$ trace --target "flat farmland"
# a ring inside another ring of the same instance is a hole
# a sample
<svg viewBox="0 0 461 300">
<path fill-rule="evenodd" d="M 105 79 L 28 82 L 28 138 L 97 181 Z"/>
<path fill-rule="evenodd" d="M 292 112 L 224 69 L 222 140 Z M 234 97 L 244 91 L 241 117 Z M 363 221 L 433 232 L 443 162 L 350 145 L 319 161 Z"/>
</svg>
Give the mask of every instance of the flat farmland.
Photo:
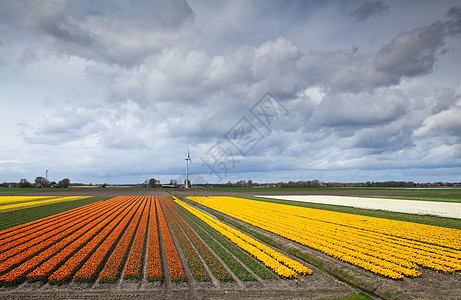
<svg viewBox="0 0 461 300">
<path fill-rule="evenodd" d="M 9 299 L 35 298 L 39 299 L 64 298 L 113 298 L 178 299 L 238 299 L 242 298 L 275 299 L 285 298 L 290 299 L 369 299 L 363 292 L 384 299 L 458 299 L 461 292 L 460 258 L 460 231 L 452 219 L 445 220 L 446 226 L 431 226 L 432 218 L 425 219 L 419 224 L 409 222 L 415 215 L 405 214 L 405 221 L 373 216 L 373 211 L 316 204 L 263 198 L 259 199 L 250 193 L 206 190 L 112 189 L 92 189 L 85 192 L 74 190 L 26 194 L 35 197 L 58 197 L 84 196 L 89 198 L 54 204 L 73 203 L 75 207 L 31 221 L 19 223 L 0 231 L 0 298 Z M 18 211 L 34 210 L 39 208 L 32 207 Z M 0 217 L 14 212 L 0 213 Z"/>
<path fill-rule="evenodd" d="M 306 297 L 323 299 L 354 295 L 358 292 L 295 257 L 288 255 L 218 220 L 211 222 L 193 207 L 163 191 L 146 189 L 142 195 L 124 196 L 119 196 L 95 202 L 0 231 L 0 298 L 99 298 L 103 297 L 124 298 L 130 297 L 145 298 L 242 298 L 293 298 Z"/>
</svg>

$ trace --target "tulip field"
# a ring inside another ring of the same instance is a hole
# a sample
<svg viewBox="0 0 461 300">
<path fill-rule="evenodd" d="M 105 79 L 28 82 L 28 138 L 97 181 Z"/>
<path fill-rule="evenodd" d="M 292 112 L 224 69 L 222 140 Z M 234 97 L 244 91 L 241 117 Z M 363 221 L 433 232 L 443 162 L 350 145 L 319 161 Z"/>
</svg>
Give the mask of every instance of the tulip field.
<svg viewBox="0 0 461 300">
<path fill-rule="evenodd" d="M 266 271 L 275 278 L 290 279 L 313 273 L 309 268 L 262 244 L 218 221 L 212 223 L 187 204 L 176 199 L 179 204 L 228 238 L 240 249 L 234 251 L 234 255 L 247 263 L 249 267 L 244 267 L 217 242 L 209 241 L 211 246 L 204 242 L 204 230 L 200 229 L 199 233 L 189 225 L 179 213 L 179 206 L 166 197 L 132 196 L 122 196 L 91 204 L 46 218 L 5 230 L 0 232 L 0 285 L 9 286 L 24 282 L 44 281 L 54 285 L 60 285 L 72 281 L 77 282 L 86 282 L 113 283 L 119 280 L 142 279 L 149 281 L 161 281 L 167 277 L 171 282 L 186 281 L 186 269 L 190 270 L 195 281 L 200 282 L 210 281 L 212 276 L 221 282 L 234 281 L 233 273 L 239 281 L 257 281 L 252 272 L 264 278 Z M 261 271 L 261 266 L 266 266 L 267 270 Z M 181 258 L 180 251 L 184 254 L 185 260 Z"/>
<path fill-rule="evenodd" d="M 73 207 L 31 219 L 29 215 L 0 231 L 0 297 L 26 291 L 18 298 L 31 296 L 37 289 L 51 292 L 46 297 L 53 298 L 57 291 L 89 291 L 129 297 L 133 289 L 145 296 L 152 290 L 165 291 L 158 297 L 175 298 L 201 291 L 203 298 L 224 296 L 227 290 L 252 292 L 240 296 L 273 297 L 304 297 L 307 293 L 321 299 L 332 297 L 353 295 L 357 292 L 339 280 L 360 288 L 367 288 L 382 298 L 393 298 L 386 293 L 397 287 L 405 296 L 408 281 L 413 283 L 412 293 L 424 287 L 426 295 L 434 296 L 430 289 L 430 279 L 443 275 L 444 281 L 437 281 L 447 300 L 460 289 L 450 290 L 450 286 L 459 286 L 461 275 L 461 230 L 374 217 L 228 196 L 198 196 L 197 192 L 177 190 L 173 193 L 149 190 L 128 190 L 132 195 L 109 197 L 91 200 L 91 196 L 73 196 L 69 193 L 56 196 L 0 196 L 0 218 L 9 214 L 21 215 L 21 210 L 30 215 L 38 206 L 41 215 L 48 204 L 64 202 L 73 203 Z M 172 297 L 171 291 L 184 292 Z M 9 219 L 5 218 L 1 223 L 7 224 Z"/>
<path fill-rule="evenodd" d="M 455 273 L 461 271 L 461 230 L 362 216 L 292 206 L 233 197 L 189 197 L 189 199 L 208 207 L 304 245 L 351 264 L 385 277 L 396 279 L 420 276 L 419 266 L 445 273 Z M 202 216 L 209 219 L 213 218 Z"/>
</svg>

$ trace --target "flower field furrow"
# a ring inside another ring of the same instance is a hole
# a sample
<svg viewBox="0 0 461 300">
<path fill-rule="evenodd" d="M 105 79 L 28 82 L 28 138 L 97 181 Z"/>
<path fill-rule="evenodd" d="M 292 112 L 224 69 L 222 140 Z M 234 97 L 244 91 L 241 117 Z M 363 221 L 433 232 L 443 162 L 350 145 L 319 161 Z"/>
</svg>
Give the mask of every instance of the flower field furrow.
<svg viewBox="0 0 461 300">
<path fill-rule="evenodd" d="M 167 260 L 169 271 L 170 277 L 173 282 L 185 281 L 186 277 L 178 254 L 177 250 L 174 244 L 173 239 L 170 232 L 163 212 L 158 198 L 155 199 L 157 213 L 158 211 L 159 222 L 163 239 Z"/>
<path fill-rule="evenodd" d="M 181 230 L 180 226 L 169 210 L 166 205 L 168 201 L 162 196 L 161 201 L 164 207 L 164 212 L 175 234 L 185 255 L 192 274 L 196 281 L 210 281 L 210 278 L 206 270 L 197 254 L 191 245 L 185 234 Z"/>
<path fill-rule="evenodd" d="M 209 246 L 213 248 L 213 239 L 214 239 L 226 249 L 234 255 L 248 267 L 258 276 L 262 279 L 277 279 L 276 275 L 258 262 L 246 252 L 231 242 L 225 237 L 201 220 L 181 206 L 174 205 L 175 208 L 180 215 Z M 254 281 L 257 279 L 250 273 L 244 274 L 233 269 L 237 276 L 243 281 Z M 178 199 L 174 197 L 173 199 L 177 201 Z"/>
<path fill-rule="evenodd" d="M 183 219 L 176 213 L 178 220 L 193 244 L 202 257 L 206 262 L 209 267 L 216 278 L 221 281 L 233 281 L 232 275 L 231 275 L 217 258 L 211 251 L 208 247 L 209 246 L 215 249 L 218 253 L 219 249 L 215 247 L 210 243 L 207 246 L 197 235 Z M 237 269 L 237 273 L 245 275 L 243 269 L 240 273 Z M 171 200 L 166 202 L 171 203 Z M 227 258 L 221 257 L 225 260 Z M 233 263 L 237 263 L 236 261 Z"/>
<path fill-rule="evenodd" d="M 138 224 L 139 219 L 143 213 L 143 209 L 147 209 L 143 206 L 147 205 L 147 203 L 143 203 L 142 207 L 139 208 L 135 216 L 131 222 L 120 240 L 111 254 L 109 258 L 104 267 L 100 273 L 98 278 L 100 283 L 114 282 L 118 277 L 122 268 L 122 264 L 127 254 L 128 249 L 135 234 L 136 228 Z M 90 263 L 89 259 L 86 263 Z"/>
<path fill-rule="evenodd" d="M 126 265 L 123 276 L 124 279 L 137 279 L 141 278 L 142 266 L 142 261 L 144 253 L 146 239 L 146 235 L 149 215 L 149 211 L 152 204 L 152 197 L 148 197 L 146 206 L 138 227 L 130 253 L 128 257 Z"/>
<path fill-rule="evenodd" d="M 230 227 L 202 212 L 181 201 L 176 201 L 182 206 L 219 232 L 231 240 L 235 244 L 249 253 L 265 264 L 265 265 L 273 270 L 277 274 L 284 278 L 296 278 L 300 274 L 311 274 L 312 272 L 310 269 L 295 261 L 290 259 L 282 254 L 275 251 L 240 232 Z"/>
<path fill-rule="evenodd" d="M 115 280 L 118 275 L 121 262 L 127 251 L 132 238 L 143 211 L 143 208 L 147 201 L 140 201 L 138 200 L 135 207 L 126 215 L 120 219 L 118 223 L 112 231 L 97 248 L 91 256 L 86 261 L 73 277 L 77 282 L 89 282 L 93 280 L 101 265 L 104 260 L 113 248 L 126 227 L 127 229 L 123 237 L 119 248 L 108 268 L 111 276 L 107 278 L 110 281 Z M 119 264 L 113 264 L 114 261 Z M 129 227 L 128 224 L 132 224 Z"/>
<path fill-rule="evenodd" d="M 63 239 L 57 243 L 48 248 L 27 260 L 14 269 L 5 274 L 0 277 L 0 282 L 4 285 L 10 285 L 16 282 L 21 280 L 27 273 L 35 268 L 40 264 L 45 261 L 49 258 L 57 253 L 74 241 L 76 237 L 79 237 L 92 228 L 97 224 L 109 216 L 110 212 L 113 208 L 115 204 L 100 207 L 98 215 L 97 214 L 96 219 L 90 222 L 80 224 L 78 225 L 82 227 Z"/>
<path fill-rule="evenodd" d="M 130 204 L 118 210 L 107 219 L 102 221 L 91 230 L 77 240 L 71 245 L 63 249 L 59 254 L 46 262 L 48 263 L 41 266 L 29 275 L 35 275 L 34 272 L 38 270 L 42 272 L 44 271 L 53 270 L 58 267 L 48 278 L 48 281 L 52 284 L 60 284 L 69 279 L 73 274 L 85 261 L 89 255 L 104 239 L 113 229 L 117 224 L 117 220 L 122 219 L 125 215 L 129 213 L 136 203 L 130 201 Z"/>
<path fill-rule="evenodd" d="M 242 220 L 256 226 L 282 236 L 378 274 L 396 279 L 419 276 L 418 265 L 447 273 L 453 273 L 461 270 L 460 260 L 461 256 L 460 248 L 461 234 L 460 230 L 361 216 L 258 201 L 229 197 L 215 197 L 195 199 L 206 206 Z"/>
<path fill-rule="evenodd" d="M 234 273 L 241 281 L 256 281 L 256 278 L 246 269 L 221 245 L 212 238 L 206 235 L 203 231 L 199 232 L 194 232 L 189 224 L 187 224 L 177 211 L 178 208 L 174 202 L 168 200 L 167 203 L 175 216 L 191 240 L 194 241 L 194 245 L 201 244 L 201 249 L 210 261 L 209 266 L 216 278 L 222 281 L 229 281 L 233 280 L 232 276 L 208 248 L 209 247 L 214 251 Z M 203 239 L 205 243 L 200 240 Z"/>
<path fill-rule="evenodd" d="M 159 239 L 158 227 L 157 216 L 157 211 L 155 201 L 155 199 L 151 204 L 150 208 L 149 229 L 147 254 L 146 273 L 146 277 L 148 281 L 157 281 L 162 279 L 163 277 L 161 261 Z"/>
<path fill-rule="evenodd" d="M 4 230 L 0 232 L 0 245 L 2 245 L 9 242 L 28 235 L 36 231 L 71 217 L 76 216 L 96 208 L 100 205 L 106 201 L 101 201 L 93 203 L 54 215 L 10 228 Z M 121 197 L 116 197 L 112 200 L 117 201 L 115 200 Z M 5 239 L 9 239 L 6 242 Z"/>
</svg>

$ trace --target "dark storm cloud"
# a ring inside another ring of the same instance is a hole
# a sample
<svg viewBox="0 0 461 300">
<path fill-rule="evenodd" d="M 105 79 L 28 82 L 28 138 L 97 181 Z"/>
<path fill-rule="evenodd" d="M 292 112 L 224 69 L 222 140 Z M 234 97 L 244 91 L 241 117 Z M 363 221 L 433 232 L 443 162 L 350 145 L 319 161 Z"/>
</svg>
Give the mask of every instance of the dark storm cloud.
<svg viewBox="0 0 461 300">
<path fill-rule="evenodd" d="M 375 62 L 376 70 L 389 76 L 394 83 L 398 83 L 401 77 L 410 77 L 428 74 L 432 72 L 436 57 L 437 51 L 444 45 L 445 29 L 442 23 L 438 22 L 426 27 L 416 29 L 412 31 L 400 34 L 389 43 L 381 49 L 376 58 Z"/>
<path fill-rule="evenodd" d="M 432 72 L 438 55 L 445 43 L 446 38 L 459 34 L 461 31 L 461 15 L 460 8 L 451 7 L 447 14 L 450 20 L 444 22 L 440 21 L 427 26 L 421 27 L 398 35 L 378 52 L 375 59 L 375 67 L 377 71 L 387 75 L 390 81 L 395 84 L 399 82 L 402 77 L 411 77 L 425 75 Z"/>
<path fill-rule="evenodd" d="M 446 25 L 448 29 L 448 34 L 453 35 L 461 33 L 461 7 L 451 7 L 447 13 L 448 14 L 446 14 L 449 19 L 450 20 L 446 22 Z"/>
<path fill-rule="evenodd" d="M 373 94 L 364 92 L 359 94 L 338 94 L 325 97 L 323 101 L 318 106 L 314 112 L 311 121 L 315 124 L 322 126 L 335 127 L 364 127 L 381 125 L 395 120 L 404 115 L 408 107 L 408 99 L 400 93 L 391 91 L 378 91 Z"/>
<path fill-rule="evenodd" d="M 355 22 L 363 22 L 367 20 L 369 18 L 374 15 L 379 14 L 386 12 L 389 8 L 389 6 L 380 1 L 367 1 L 363 3 L 359 6 L 359 7 L 350 13 L 350 16 L 354 18 Z"/>
</svg>

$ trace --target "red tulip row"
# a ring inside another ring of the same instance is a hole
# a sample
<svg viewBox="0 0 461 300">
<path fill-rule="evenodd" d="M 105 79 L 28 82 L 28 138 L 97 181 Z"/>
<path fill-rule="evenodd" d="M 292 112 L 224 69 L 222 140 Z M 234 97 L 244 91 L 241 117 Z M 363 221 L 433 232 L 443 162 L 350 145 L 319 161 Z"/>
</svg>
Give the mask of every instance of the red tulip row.
<svg viewBox="0 0 461 300">
<path fill-rule="evenodd" d="M 121 264 L 132 238 L 143 211 L 143 209 L 147 201 L 145 200 L 137 199 L 135 206 L 125 217 L 111 223 L 118 223 L 114 229 L 105 240 L 102 238 L 102 242 L 95 251 L 77 272 L 74 276 L 74 280 L 81 282 L 88 282 L 94 279 L 103 262 L 115 245 L 121 235 L 127 226 L 129 227 L 125 232 L 124 236 L 118 245 L 119 245 L 117 253 L 114 254 L 114 258 L 117 262 L 117 265 L 111 264 L 108 268 L 112 269 L 111 274 L 115 273 L 114 270 L 120 268 Z M 115 280 L 115 278 L 111 276 L 110 280 Z M 91 253 L 90 247 L 87 252 Z"/>
<path fill-rule="evenodd" d="M 131 201 L 129 205 L 124 207 L 123 211 L 109 219 L 104 220 L 93 229 L 89 231 L 89 235 L 80 238 L 74 243 L 76 247 L 65 247 L 62 252 L 65 252 L 65 255 L 60 256 L 60 264 L 63 260 L 63 264 L 53 273 L 48 277 L 48 281 L 52 284 L 60 284 L 70 279 L 73 274 L 86 260 L 89 254 L 93 252 L 98 245 L 103 241 L 115 227 L 118 222 L 116 221 L 122 219 L 132 211 L 133 207 L 137 204 L 135 201 Z M 55 265 L 53 265 L 51 269 L 55 269 Z M 72 254 L 75 250 L 79 250 L 73 254 Z"/>
<path fill-rule="evenodd" d="M 166 203 L 171 207 L 174 215 L 200 254 L 212 271 L 218 280 L 223 281 L 229 281 L 233 280 L 231 275 L 217 258 L 210 250 L 209 248 L 198 236 L 175 210 L 177 208 L 175 204 L 169 200 L 170 199 L 165 198 Z"/>
<path fill-rule="evenodd" d="M 161 201 L 165 209 L 164 210 L 166 216 L 178 240 L 185 255 L 190 268 L 191 272 L 193 276 L 196 281 L 210 281 L 210 278 L 203 264 L 184 233 L 181 230 L 180 226 L 166 206 L 166 202 L 170 200 L 162 196 Z"/>
<path fill-rule="evenodd" d="M 0 270 L 4 271 L 19 263 L 23 262 L 12 270 L 0 277 L 0 281 L 4 284 L 10 284 L 20 279 L 33 269 L 63 249 L 68 249 L 68 245 L 73 242 L 75 238 L 83 234 L 88 231 L 100 222 L 109 217 L 120 203 L 120 199 L 115 199 L 113 201 L 100 206 L 99 209 L 95 208 L 96 214 L 93 222 L 83 222 L 80 224 L 77 223 L 72 229 L 68 231 L 69 235 L 45 250 L 45 243 L 39 244 L 16 255 L 5 261 L 0 264 Z M 51 261 L 49 260 L 39 268 L 42 268 L 48 264 Z M 38 268 L 34 271 L 37 272 Z"/>
<path fill-rule="evenodd" d="M 148 202 L 145 207 L 144 212 L 140 221 L 138 229 L 136 234 L 134 240 L 126 265 L 123 275 L 123 279 L 139 279 L 141 276 L 142 267 L 142 263 L 144 252 L 146 237 L 147 228 L 149 215 L 149 210 L 152 205 L 152 197 L 148 197 Z"/>
<path fill-rule="evenodd" d="M 163 212 L 159 201 L 156 197 L 155 201 L 159 219 L 160 226 L 164 244 L 168 265 L 171 282 L 172 281 L 176 282 L 181 281 L 185 281 L 186 277 L 176 248 L 175 246 Z"/>
</svg>

